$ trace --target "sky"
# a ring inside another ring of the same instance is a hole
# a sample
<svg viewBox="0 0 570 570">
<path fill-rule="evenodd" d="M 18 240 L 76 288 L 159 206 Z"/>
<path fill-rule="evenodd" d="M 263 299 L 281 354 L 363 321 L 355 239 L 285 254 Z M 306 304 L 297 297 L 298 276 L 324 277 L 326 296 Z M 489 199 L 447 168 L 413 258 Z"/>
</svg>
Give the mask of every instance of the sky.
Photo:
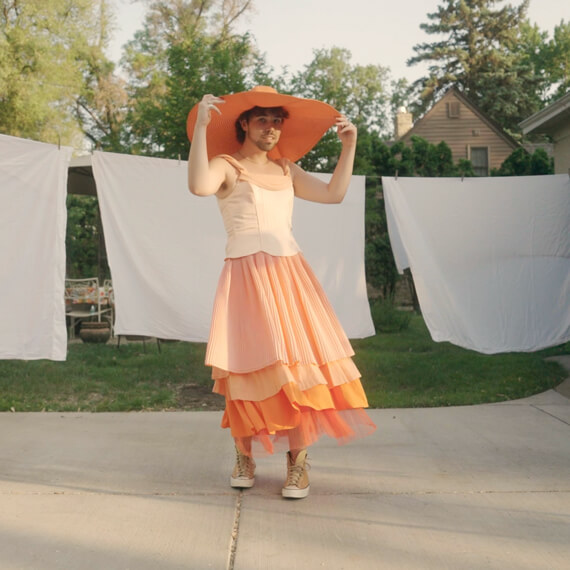
<svg viewBox="0 0 570 570">
<path fill-rule="evenodd" d="M 336 46 L 348 49 L 352 55 L 352 64 L 365 65 L 372 64 L 390 68 L 393 79 L 405 78 L 412 82 L 425 74 L 427 67 L 423 65 L 407 66 L 406 61 L 414 55 L 413 46 L 423 42 L 432 42 L 435 37 L 425 34 L 419 24 L 428 22 L 426 14 L 435 12 L 443 0 L 287 0 L 255 0 L 255 12 L 243 17 L 236 30 L 241 33 L 249 30 L 256 40 L 259 50 L 265 53 L 267 62 L 278 72 L 286 65 L 292 73 L 300 70 L 313 60 L 313 50 Z M 109 54 L 116 62 L 120 58 L 122 45 L 132 38 L 135 31 L 141 27 L 146 8 L 143 2 L 132 0 L 114 0 L 117 12 L 116 37 L 110 47 Z M 570 22 L 570 0 L 530 0 L 529 19 L 552 37 L 553 28 L 563 20 Z M 510 0 L 511 5 L 519 5 L 521 0 Z"/>
</svg>

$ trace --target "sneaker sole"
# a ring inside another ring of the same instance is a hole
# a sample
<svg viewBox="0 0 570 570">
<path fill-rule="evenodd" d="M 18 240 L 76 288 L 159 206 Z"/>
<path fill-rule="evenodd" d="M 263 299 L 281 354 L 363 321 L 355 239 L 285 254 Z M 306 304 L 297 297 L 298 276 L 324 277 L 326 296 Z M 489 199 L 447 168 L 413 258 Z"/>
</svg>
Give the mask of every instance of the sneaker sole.
<svg viewBox="0 0 570 570">
<path fill-rule="evenodd" d="M 235 478 L 231 477 L 230 482 L 231 487 L 234 488 L 249 488 L 253 487 L 255 482 L 255 478 L 249 479 L 245 479 Z"/>
<path fill-rule="evenodd" d="M 299 499 L 307 497 L 309 494 L 310 486 L 305 487 L 307 488 L 301 489 L 292 489 L 282 488 L 282 496 L 285 498 Z"/>
</svg>

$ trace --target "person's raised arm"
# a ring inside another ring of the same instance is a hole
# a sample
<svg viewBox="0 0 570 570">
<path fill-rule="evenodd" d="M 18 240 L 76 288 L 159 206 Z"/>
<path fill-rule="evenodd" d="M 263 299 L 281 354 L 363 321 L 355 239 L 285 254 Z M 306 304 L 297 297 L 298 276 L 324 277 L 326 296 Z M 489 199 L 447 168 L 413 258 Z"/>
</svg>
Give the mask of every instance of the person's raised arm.
<svg viewBox="0 0 570 570">
<path fill-rule="evenodd" d="M 211 119 L 211 110 L 221 113 L 217 105 L 225 102 L 223 100 L 212 95 L 205 95 L 199 103 L 197 116 L 188 161 L 188 187 L 191 193 L 200 196 L 208 196 L 216 193 L 226 182 L 228 169 L 226 161 L 219 159 L 208 160 L 206 135 L 207 127 Z"/>
<path fill-rule="evenodd" d="M 340 203 L 344 198 L 351 179 L 355 155 L 357 135 L 357 128 L 342 115 L 336 120 L 337 132 L 342 144 L 342 148 L 340 156 L 330 181 L 327 183 L 307 173 L 297 165 L 293 164 L 291 169 L 295 195 L 303 199 L 323 203 Z"/>
</svg>

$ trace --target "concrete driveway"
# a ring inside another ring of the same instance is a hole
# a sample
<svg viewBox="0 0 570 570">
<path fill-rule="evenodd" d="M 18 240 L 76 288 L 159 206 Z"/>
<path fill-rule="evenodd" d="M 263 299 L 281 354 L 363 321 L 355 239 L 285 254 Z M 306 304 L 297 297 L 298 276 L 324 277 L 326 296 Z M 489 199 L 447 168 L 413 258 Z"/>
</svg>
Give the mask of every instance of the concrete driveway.
<svg viewBox="0 0 570 570">
<path fill-rule="evenodd" d="M 365 440 L 341 448 L 325 438 L 310 450 L 311 495 L 303 501 L 286 501 L 279 495 L 286 471 L 284 455 L 258 459 L 255 488 L 242 492 L 229 488 L 229 474 L 233 465 L 233 446 L 228 432 L 219 428 L 221 412 L 89 413 L 0 413 L 0 570 L 134 570 L 231 569 L 438 570 L 568 570 L 570 566 L 570 400 L 555 390 L 526 399 L 502 404 L 429 409 L 370 410 L 379 430 Z"/>
</svg>

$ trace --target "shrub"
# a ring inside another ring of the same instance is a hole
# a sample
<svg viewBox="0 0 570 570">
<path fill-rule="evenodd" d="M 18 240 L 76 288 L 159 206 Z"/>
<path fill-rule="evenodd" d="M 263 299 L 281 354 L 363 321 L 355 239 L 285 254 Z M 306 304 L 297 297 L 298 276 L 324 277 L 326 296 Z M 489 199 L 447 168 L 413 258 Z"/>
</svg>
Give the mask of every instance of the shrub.
<svg viewBox="0 0 570 570">
<path fill-rule="evenodd" d="M 412 316 L 412 312 L 403 311 L 398 309 L 394 304 L 393 299 L 378 299 L 372 303 L 371 308 L 372 318 L 377 332 L 391 333 L 406 330 L 409 326 Z"/>
</svg>

